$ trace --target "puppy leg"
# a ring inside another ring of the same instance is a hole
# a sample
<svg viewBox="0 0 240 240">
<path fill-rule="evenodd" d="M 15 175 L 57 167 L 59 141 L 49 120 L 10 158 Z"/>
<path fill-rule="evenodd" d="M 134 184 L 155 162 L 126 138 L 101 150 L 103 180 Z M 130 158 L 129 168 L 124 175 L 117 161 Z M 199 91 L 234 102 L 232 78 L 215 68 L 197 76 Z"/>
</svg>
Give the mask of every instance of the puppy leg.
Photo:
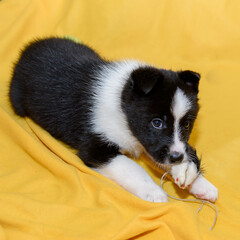
<svg viewBox="0 0 240 240">
<path fill-rule="evenodd" d="M 218 192 L 217 188 L 213 185 L 206 179 L 200 173 L 197 169 L 196 165 L 192 162 L 185 162 L 180 164 L 179 164 L 172 167 L 170 172 L 175 182 L 179 187 L 184 189 L 185 188 L 189 189 L 189 192 L 198 198 L 208 200 L 213 202 L 217 200 L 218 196 Z"/>
<path fill-rule="evenodd" d="M 167 202 L 167 196 L 165 192 L 157 185 L 143 168 L 139 165 L 127 157 L 123 155 L 118 155 L 113 158 L 110 162 L 100 167 L 93 169 L 110 179 L 114 181 L 133 194 L 144 200 L 152 202 Z"/>
<path fill-rule="evenodd" d="M 215 202 L 218 198 L 218 192 L 217 188 L 206 179 L 200 174 L 191 185 L 189 189 L 189 192 L 198 198 L 207 200 L 213 202 Z"/>
</svg>

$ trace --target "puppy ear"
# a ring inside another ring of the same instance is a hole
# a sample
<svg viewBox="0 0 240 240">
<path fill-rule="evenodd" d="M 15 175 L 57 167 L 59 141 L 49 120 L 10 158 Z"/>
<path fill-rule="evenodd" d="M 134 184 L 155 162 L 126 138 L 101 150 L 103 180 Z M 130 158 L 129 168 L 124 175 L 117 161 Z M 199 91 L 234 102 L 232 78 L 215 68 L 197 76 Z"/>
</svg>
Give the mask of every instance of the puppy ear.
<svg viewBox="0 0 240 240">
<path fill-rule="evenodd" d="M 187 70 L 188 71 L 182 71 L 178 72 L 179 78 L 183 81 L 184 81 L 185 84 L 191 87 L 192 87 L 193 90 L 197 93 L 198 93 L 198 89 L 200 77 L 200 74 L 199 73 Z"/>
<path fill-rule="evenodd" d="M 153 89 L 157 82 L 163 78 L 162 74 L 161 74 L 160 70 L 150 67 L 142 67 L 135 70 L 131 73 L 131 79 L 134 90 L 145 95 L 149 94 Z"/>
</svg>

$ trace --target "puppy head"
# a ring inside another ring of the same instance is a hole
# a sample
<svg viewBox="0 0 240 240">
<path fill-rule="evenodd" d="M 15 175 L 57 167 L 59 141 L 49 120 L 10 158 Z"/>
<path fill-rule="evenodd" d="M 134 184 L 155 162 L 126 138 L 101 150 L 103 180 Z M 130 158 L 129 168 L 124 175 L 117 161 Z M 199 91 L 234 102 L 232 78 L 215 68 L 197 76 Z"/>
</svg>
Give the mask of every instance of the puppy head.
<svg viewBox="0 0 240 240">
<path fill-rule="evenodd" d="M 122 94 L 122 107 L 127 117 L 129 126 L 133 134 L 143 146 L 148 154 L 153 158 L 155 162 L 163 164 L 169 164 L 178 163 L 182 161 L 194 161 L 199 169 L 199 162 L 197 158 L 196 153 L 190 146 L 188 142 L 199 108 L 198 103 L 198 87 L 200 78 L 200 74 L 190 71 L 184 71 L 176 72 L 168 70 L 157 69 L 152 67 L 140 67 L 132 72 Z"/>
</svg>

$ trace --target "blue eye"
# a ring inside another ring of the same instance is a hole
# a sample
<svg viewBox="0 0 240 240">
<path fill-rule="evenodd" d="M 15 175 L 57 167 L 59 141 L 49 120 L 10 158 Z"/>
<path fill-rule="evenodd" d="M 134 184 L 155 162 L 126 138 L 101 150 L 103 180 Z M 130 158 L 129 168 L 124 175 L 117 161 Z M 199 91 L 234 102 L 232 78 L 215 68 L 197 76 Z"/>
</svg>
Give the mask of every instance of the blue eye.
<svg viewBox="0 0 240 240">
<path fill-rule="evenodd" d="M 162 129 L 164 127 L 164 123 L 161 119 L 157 118 L 154 118 L 151 123 L 152 123 L 152 126 L 157 129 Z"/>
</svg>

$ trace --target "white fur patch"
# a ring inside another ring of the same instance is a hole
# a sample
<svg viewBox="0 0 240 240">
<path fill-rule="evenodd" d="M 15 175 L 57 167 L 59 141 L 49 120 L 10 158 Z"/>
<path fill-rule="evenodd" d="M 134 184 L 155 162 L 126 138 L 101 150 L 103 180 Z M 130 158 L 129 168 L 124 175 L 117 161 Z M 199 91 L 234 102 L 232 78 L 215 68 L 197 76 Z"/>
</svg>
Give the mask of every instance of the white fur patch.
<svg viewBox="0 0 240 240">
<path fill-rule="evenodd" d="M 197 198 L 204 199 L 209 201 L 214 202 L 218 199 L 218 192 L 217 188 L 201 175 L 200 174 L 192 184 L 189 190 L 190 192 L 191 193 L 197 197 Z"/>
<path fill-rule="evenodd" d="M 124 61 L 120 62 L 115 62 L 111 64 L 106 66 L 98 73 L 100 82 L 94 89 L 95 97 L 94 107 L 92 110 L 93 115 L 92 118 L 92 124 L 94 132 L 100 134 L 102 137 L 119 145 L 122 150 L 130 153 L 137 157 L 139 156 L 142 151 L 141 145 L 138 141 L 132 134 L 128 126 L 127 120 L 125 115 L 122 110 L 121 105 L 121 96 L 124 86 L 132 71 L 144 65 L 142 63 L 134 61 Z"/>
<path fill-rule="evenodd" d="M 143 168 L 139 165 L 130 159 L 123 155 L 119 155 L 112 159 L 111 162 L 96 169 L 93 169 L 110 179 L 114 181 L 133 194 L 138 197 L 144 200 L 152 202 L 167 202 L 167 196 L 165 192 L 157 185 Z"/>
<path fill-rule="evenodd" d="M 173 98 L 171 109 L 174 119 L 174 140 L 173 144 L 170 148 L 170 152 L 179 152 L 185 155 L 185 148 L 184 144 L 180 139 L 180 135 L 181 133 L 179 124 L 181 119 L 187 112 L 190 108 L 191 106 L 191 102 L 181 89 L 177 88 Z"/>
<path fill-rule="evenodd" d="M 170 172 L 176 184 L 181 188 L 186 188 L 193 183 L 193 181 L 197 178 L 199 173 L 196 166 L 193 162 L 182 162 L 182 163 L 172 166 L 171 170 Z"/>
</svg>

